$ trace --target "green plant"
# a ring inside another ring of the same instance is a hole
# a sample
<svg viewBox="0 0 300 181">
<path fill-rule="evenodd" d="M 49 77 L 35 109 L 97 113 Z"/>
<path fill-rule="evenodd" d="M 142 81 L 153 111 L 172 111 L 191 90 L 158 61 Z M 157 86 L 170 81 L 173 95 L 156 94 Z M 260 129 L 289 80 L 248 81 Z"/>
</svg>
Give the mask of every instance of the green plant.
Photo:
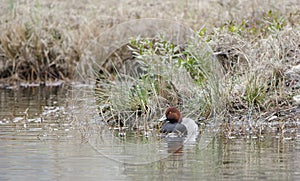
<svg viewBox="0 0 300 181">
<path fill-rule="evenodd" d="M 10 11 L 13 12 L 14 10 L 14 0 L 10 0 L 9 2 L 10 6 Z"/>
<path fill-rule="evenodd" d="M 247 102 L 250 108 L 254 107 L 258 107 L 259 108 L 263 106 L 264 102 L 263 102 L 266 96 L 266 88 L 265 83 L 261 80 L 259 76 L 255 76 L 255 75 L 251 77 L 247 80 L 245 92 L 244 94 L 244 98 Z"/>
<path fill-rule="evenodd" d="M 279 16 L 278 12 L 274 12 L 271 10 L 269 10 L 266 17 L 265 16 L 265 20 L 267 23 L 267 27 L 266 25 L 267 30 L 273 34 L 277 34 L 279 31 L 283 30 L 283 29 L 287 24 L 285 18 L 283 16 Z"/>
</svg>

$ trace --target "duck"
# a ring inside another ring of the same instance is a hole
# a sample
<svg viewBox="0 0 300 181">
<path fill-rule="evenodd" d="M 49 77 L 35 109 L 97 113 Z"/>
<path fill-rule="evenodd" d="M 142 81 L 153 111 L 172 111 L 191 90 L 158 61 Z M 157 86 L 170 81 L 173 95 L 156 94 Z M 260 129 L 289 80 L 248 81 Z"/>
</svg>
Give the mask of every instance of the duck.
<svg viewBox="0 0 300 181">
<path fill-rule="evenodd" d="M 173 133 L 182 136 L 186 136 L 192 138 L 194 141 L 198 135 L 198 126 L 193 119 L 189 118 L 182 118 L 182 115 L 180 111 L 175 107 L 168 107 L 165 111 L 164 115 L 159 120 L 160 122 L 165 121 L 166 121 L 162 126 L 160 130 L 161 133 Z"/>
</svg>

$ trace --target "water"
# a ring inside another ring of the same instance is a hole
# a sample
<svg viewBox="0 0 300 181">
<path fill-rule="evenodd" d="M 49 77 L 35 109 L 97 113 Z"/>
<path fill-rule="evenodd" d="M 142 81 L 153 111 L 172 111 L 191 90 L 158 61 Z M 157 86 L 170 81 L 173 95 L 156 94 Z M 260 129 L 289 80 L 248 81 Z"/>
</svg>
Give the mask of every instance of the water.
<svg viewBox="0 0 300 181">
<path fill-rule="evenodd" d="M 102 125 L 93 124 L 86 126 L 88 122 L 99 122 L 94 111 L 88 109 L 88 106 L 94 104 L 93 99 L 87 100 L 81 94 L 85 94 L 89 91 L 79 93 L 84 87 L 68 86 L 58 86 L 54 87 L 37 87 L 13 89 L 1 89 L 0 118 L 0 180 L 197 180 L 300 180 L 300 142 L 299 136 L 294 139 L 288 140 L 280 139 L 275 133 L 267 135 L 264 140 L 240 138 L 228 139 L 217 135 L 204 150 L 196 144 L 185 145 L 179 150 L 181 141 L 167 142 L 158 142 L 156 138 L 138 138 L 134 135 L 127 140 L 122 139 Z M 89 114 L 83 113 L 88 110 Z"/>
</svg>

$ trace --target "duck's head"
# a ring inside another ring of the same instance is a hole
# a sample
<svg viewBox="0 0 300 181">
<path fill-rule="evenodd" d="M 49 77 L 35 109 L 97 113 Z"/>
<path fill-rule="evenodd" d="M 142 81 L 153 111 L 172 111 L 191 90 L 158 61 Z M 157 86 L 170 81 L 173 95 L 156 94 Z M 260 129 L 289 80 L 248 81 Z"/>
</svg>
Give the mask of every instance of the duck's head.
<svg viewBox="0 0 300 181">
<path fill-rule="evenodd" d="M 162 121 L 169 121 L 171 123 L 181 123 L 182 119 L 182 116 L 179 110 L 175 107 L 168 107 L 165 112 L 164 116 L 159 120 Z"/>
<path fill-rule="evenodd" d="M 167 108 L 164 115 L 159 121 L 166 121 L 168 122 L 164 123 L 160 130 L 161 133 L 174 133 L 178 135 L 185 135 L 187 134 L 187 130 L 185 126 L 186 125 L 181 124 L 182 120 L 182 116 L 180 112 L 177 108 L 173 107 L 168 107 L 170 108 Z"/>
</svg>

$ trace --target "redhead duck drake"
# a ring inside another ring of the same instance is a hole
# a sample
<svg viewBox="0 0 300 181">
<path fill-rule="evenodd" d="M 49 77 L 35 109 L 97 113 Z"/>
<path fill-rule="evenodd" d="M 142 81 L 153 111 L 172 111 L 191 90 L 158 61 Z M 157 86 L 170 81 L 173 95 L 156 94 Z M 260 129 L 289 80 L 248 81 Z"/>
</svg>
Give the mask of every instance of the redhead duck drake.
<svg viewBox="0 0 300 181">
<path fill-rule="evenodd" d="M 161 133 L 176 133 L 179 135 L 185 135 L 183 136 L 190 135 L 198 135 L 198 126 L 192 119 L 188 118 L 182 118 L 182 116 L 179 110 L 175 107 L 171 107 L 167 108 L 164 115 L 159 121 L 168 121 L 164 123 L 160 130 Z"/>
</svg>

